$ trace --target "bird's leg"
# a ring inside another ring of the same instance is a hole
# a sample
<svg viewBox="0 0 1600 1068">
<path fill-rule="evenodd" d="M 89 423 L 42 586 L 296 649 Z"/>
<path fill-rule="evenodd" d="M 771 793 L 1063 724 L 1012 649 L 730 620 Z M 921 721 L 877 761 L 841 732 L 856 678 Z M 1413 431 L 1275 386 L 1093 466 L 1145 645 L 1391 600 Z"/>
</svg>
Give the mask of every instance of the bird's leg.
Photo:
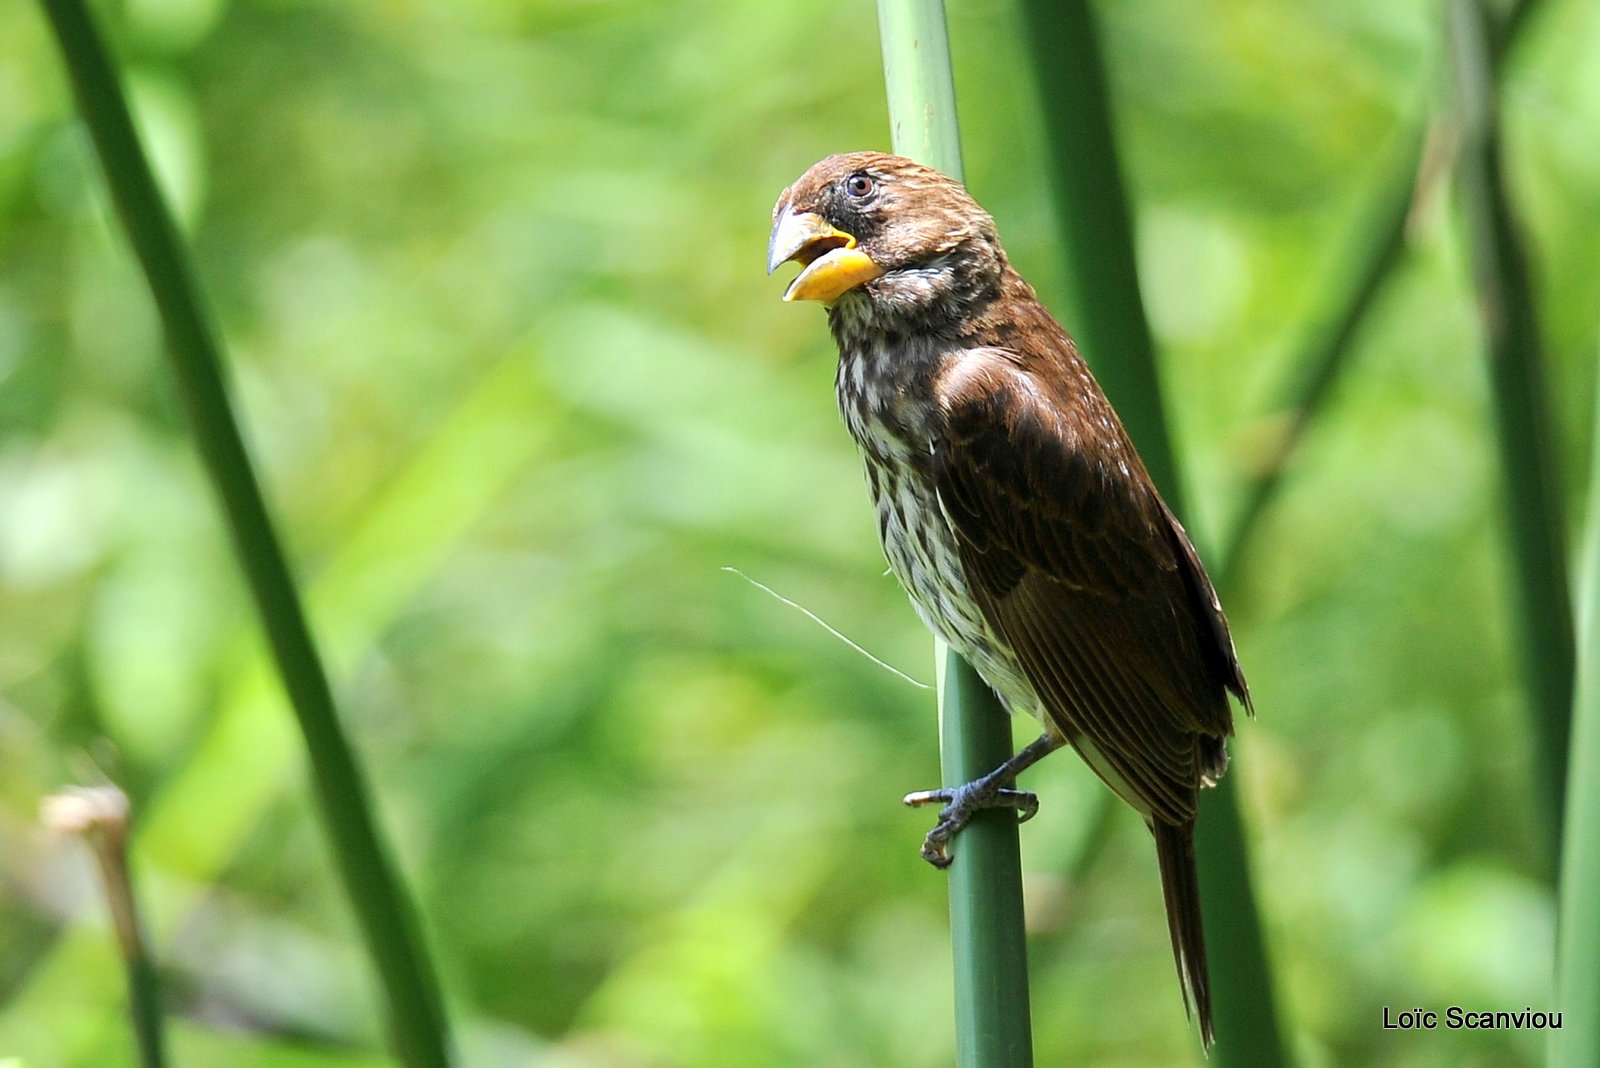
<svg viewBox="0 0 1600 1068">
<path fill-rule="evenodd" d="M 939 823 L 926 836 L 921 851 L 922 857 L 937 868 L 946 868 L 952 861 L 947 845 L 978 811 L 990 808 L 1016 808 L 1021 822 L 1025 822 L 1038 812 L 1038 799 L 1033 793 L 1013 788 L 1016 776 L 1065 743 L 1065 738 L 1054 732 L 1047 732 L 986 775 L 957 787 L 909 793 L 904 799 L 905 804 L 916 808 L 933 803 L 943 803 Z"/>
</svg>

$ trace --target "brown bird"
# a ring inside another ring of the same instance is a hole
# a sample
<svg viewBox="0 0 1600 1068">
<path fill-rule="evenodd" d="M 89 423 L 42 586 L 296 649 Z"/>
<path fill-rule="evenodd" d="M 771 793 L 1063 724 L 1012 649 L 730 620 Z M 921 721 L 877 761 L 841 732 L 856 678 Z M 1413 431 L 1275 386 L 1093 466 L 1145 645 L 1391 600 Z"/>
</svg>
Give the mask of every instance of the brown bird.
<svg viewBox="0 0 1600 1068">
<path fill-rule="evenodd" d="M 831 156 L 814 165 L 778 198 L 769 248 L 769 272 L 792 259 L 804 267 L 783 299 L 824 303 L 840 356 L 835 385 L 841 413 L 861 452 L 886 555 L 926 625 L 970 662 L 1010 711 L 1035 715 L 1045 734 L 991 773 L 961 787 L 911 794 L 907 804 L 945 804 L 923 847 L 923 857 L 943 868 L 951 839 L 979 808 L 1016 806 L 1025 820 L 1038 806 L 1032 795 L 1013 788 L 1017 773 L 1069 742 L 1101 779 L 1144 818 L 1155 838 L 1172 946 L 1187 1007 L 1191 995 L 1206 1046 L 1213 1042 L 1212 1018 L 1193 839 L 1199 790 L 1224 774 L 1232 725 L 1229 692 L 1249 708 L 1249 695 L 1218 598 L 1186 533 L 1159 494 L 1114 411 L 1069 337 L 1007 260 L 992 219 L 956 180 L 902 157 L 865 152 Z"/>
</svg>

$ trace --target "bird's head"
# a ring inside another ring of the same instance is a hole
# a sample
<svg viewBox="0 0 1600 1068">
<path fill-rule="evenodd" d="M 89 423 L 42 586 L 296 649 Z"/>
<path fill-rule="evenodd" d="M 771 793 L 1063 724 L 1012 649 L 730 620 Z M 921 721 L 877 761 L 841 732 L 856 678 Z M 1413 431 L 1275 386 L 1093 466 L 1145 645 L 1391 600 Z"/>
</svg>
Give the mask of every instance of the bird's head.
<svg viewBox="0 0 1600 1068">
<path fill-rule="evenodd" d="M 812 166 L 780 196 L 775 207 L 768 259 L 769 274 L 785 262 L 798 261 L 803 268 L 784 294 L 785 301 L 818 301 L 830 307 L 842 300 L 866 300 L 875 312 L 919 318 L 934 313 L 962 314 L 974 301 L 995 293 L 1005 266 L 992 219 L 956 180 L 910 160 L 873 151 L 833 155 Z"/>
</svg>

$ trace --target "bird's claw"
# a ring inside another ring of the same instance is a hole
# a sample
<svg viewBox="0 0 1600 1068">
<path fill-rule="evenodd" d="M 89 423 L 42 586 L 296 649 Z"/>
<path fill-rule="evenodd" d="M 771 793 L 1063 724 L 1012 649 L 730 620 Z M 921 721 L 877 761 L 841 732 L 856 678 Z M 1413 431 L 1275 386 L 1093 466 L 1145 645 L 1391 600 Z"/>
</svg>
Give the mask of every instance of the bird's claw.
<svg viewBox="0 0 1600 1068">
<path fill-rule="evenodd" d="M 907 806 L 920 807 L 935 803 L 943 804 L 938 824 L 926 835 L 921 850 L 921 856 L 936 868 L 947 868 L 952 860 L 948 847 L 950 842 L 978 811 L 993 808 L 1013 808 L 1017 810 L 1019 824 L 1031 819 L 1038 812 L 1039 804 L 1037 796 L 1031 792 L 1008 788 L 997 788 L 980 780 L 957 787 L 914 792 L 906 795 L 903 800 Z"/>
</svg>

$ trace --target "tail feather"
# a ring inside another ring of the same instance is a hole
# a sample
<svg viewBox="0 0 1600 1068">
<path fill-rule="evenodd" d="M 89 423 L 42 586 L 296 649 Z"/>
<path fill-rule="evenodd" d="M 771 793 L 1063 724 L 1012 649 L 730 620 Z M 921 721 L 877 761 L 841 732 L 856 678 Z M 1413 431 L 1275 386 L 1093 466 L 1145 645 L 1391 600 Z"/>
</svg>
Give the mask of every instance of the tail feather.
<svg viewBox="0 0 1600 1068">
<path fill-rule="evenodd" d="M 1152 824 L 1156 845 L 1167 918 L 1174 956 L 1188 1012 L 1191 1004 L 1198 1017 L 1203 1044 L 1208 1051 L 1213 1042 L 1212 1009 L 1201 913 L 1200 897 L 1193 838 L 1194 822 L 1171 826 L 1156 819 Z"/>
</svg>

